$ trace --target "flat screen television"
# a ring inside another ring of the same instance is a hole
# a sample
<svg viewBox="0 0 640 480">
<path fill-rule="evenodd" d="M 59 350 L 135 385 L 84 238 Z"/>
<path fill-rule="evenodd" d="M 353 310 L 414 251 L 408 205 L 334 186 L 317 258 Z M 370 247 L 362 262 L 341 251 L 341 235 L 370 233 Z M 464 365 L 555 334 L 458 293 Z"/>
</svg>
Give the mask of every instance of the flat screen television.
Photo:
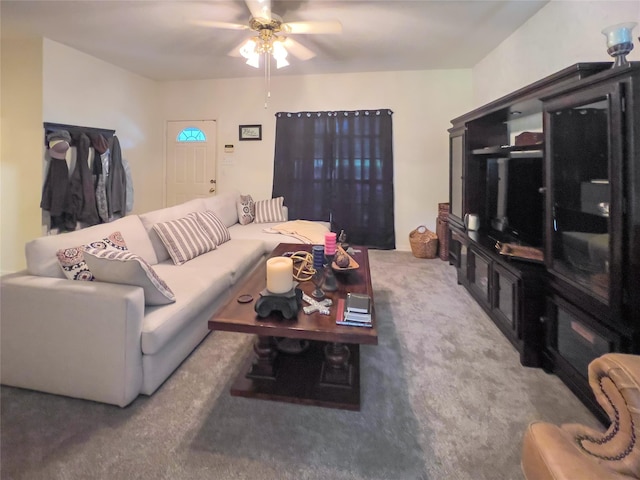
<svg viewBox="0 0 640 480">
<path fill-rule="evenodd" d="M 486 215 L 490 222 L 490 229 L 500 241 L 509 242 L 515 242 L 534 247 L 541 247 L 543 243 L 544 217 L 544 196 L 540 193 L 540 189 L 543 185 L 543 160 L 541 156 L 531 157 L 501 158 L 493 158 L 488 160 L 487 169 L 487 208 Z"/>
</svg>

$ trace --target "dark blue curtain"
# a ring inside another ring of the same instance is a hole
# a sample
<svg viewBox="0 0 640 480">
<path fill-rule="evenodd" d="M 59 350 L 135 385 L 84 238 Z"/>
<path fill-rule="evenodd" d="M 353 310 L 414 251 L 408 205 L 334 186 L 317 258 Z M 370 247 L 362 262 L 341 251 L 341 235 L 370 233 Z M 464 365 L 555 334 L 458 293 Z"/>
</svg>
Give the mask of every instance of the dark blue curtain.
<svg viewBox="0 0 640 480">
<path fill-rule="evenodd" d="M 387 249 L 395 249 L 393 174 L 392 111 L 387 109 L 354 111 L 277 113 L 274 170 L 273 196 L 284 196 L 291 218 L 331 221 L 333 231 L 345 231 L 350 244 Z"/>
</svg>

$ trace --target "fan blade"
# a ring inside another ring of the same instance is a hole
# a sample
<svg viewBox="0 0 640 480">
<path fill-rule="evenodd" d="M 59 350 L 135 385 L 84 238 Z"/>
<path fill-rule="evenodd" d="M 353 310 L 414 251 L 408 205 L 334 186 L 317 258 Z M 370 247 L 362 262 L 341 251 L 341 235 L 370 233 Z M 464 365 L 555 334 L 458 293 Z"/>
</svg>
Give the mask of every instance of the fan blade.
<svg viewBox="0 0 640 480">
<path fill-rule="evenodd" d="M 256 18 L 265 19 L 271 22 L 271 0 L 244 0 L 250 12 L 252 17 Z"/>
<path fill-rule="evenodd" d="M 339 21 L 336 20 L 332 21 L 320 21 L 292 22 L 283 24 L 283 30 L 292 34 L 338 34 L 342 33 L 342 25 Z"/>
<path fill-rule="evenodd" d="M 227 22 L 195 20 L 190 22 L 191 24 L 196 25 L 213 28 L 227 29 L 236 30 L 248 30 L 250 26 L 244 25 Z"/>
<path fill-rule="evenodd" d="M 283 43 L 288 52 L 297 58 L 301 60 L 308 60 L 315 57 L 315 53 L 310 50 L 298 42 L 290 38 L 286 38 Z"/>
</svg>

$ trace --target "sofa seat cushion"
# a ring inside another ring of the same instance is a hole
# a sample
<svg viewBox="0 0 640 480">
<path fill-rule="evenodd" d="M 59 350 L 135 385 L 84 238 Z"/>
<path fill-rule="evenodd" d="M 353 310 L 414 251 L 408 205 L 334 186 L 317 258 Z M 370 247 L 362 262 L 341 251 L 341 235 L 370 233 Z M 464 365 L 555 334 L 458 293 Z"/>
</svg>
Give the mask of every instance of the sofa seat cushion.
<svg viewBox="0 0 640 480">
<path fill-rule="evenodd" d="M 244 240 L 231 240 L 220 245 L 214 252 L 210 252 L 189 262 L 190 263 L 184 265 L 199 271 L 224 270 L 229 274 L 230 282 L 233 285 L 255 267 L 265 256 L 264 245 L 262 241 L 251 239 Z"/>
<path fill-rule="evenodd" d="M 245 225 L 237 224 L 229 228 L 232 241 L 236 239 L 256 239 L 262 241 L 264 245 L 264 249 L 265 253 L 270 253 L 279 243 L 289 243 L 300 244 L 304 243 L 300 239 L 293 236 L 280 233 L 269 233 L 273 228 L 282 223 L 278 222 L 276 223 L 264 223 L 260 224 L 252 223 Z M 328 222 L 313 222 L 324 226 L 328 229 Z"/>
<path fill-rule="evenodd" d="M 146 306 L 141 335 L 141 345 L 142 353 L 146 355 L 156 354 L 203 311 L 212 305 L 216 299 L 228 291 L 230 284 L 228 272 L 221 270 L 210 270 L 205 275 L 188 265 L 176 266 L 169 260 L 153 266 L 156 272 L 164 280 L 174 293 L 176 301 L 171 304 L 159 306 Z M 212 255 L 215 251 L 201 256 Z"/>
<path fill-rule="evenodd" d="M 142 352 L 147 356 L 158 352 L 181 330 L 204 310 L 213 306 L 220 296 L 227 294 L 233 283 L 243 276 L 263 259 L 263 242 L 248 240 L 239 240 L 224 243 L 218 248 L 179 266 L 174 265 L 172 261 L 168 260 L 154 266 L 154 270 L 167 284 L 175 294 L 176 303 L 159 307 L 146 307 L 141 338 Z"/>
<path fill-rule="evenodd" d="M 66 278 L 61 268 L 56 254 L 59 250 L 78 246 L 101 240 L 119 230 L 129 251 L 138 255 L 151 265 L 157 264 L 158 260 L 153 246 L 140 218 L 132 214 L 109 223 L 101 224 L 75 231 L 56 235 L 43 236 L 28 242 L 25 247 L 27 270 L 31 275 L 59 278 Z"/>
</svg>

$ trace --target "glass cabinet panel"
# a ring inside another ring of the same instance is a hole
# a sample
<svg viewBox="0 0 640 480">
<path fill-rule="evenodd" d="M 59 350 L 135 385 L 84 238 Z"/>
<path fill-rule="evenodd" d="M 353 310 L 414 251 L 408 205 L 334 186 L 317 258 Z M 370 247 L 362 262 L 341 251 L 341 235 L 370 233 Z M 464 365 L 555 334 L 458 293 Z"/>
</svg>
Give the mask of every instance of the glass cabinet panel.
<svg viewBox="0 0 640 480">
<path fill-rule="evenodd" d="M 517 303 L 517 285 L 518 279 L 496 264 L 494 264 L 493 273 L 493 287 L 494 293 L 493 308 L 499 319 L 514 331 L 516 328 L 515 308 Z"/>
<path fill-rule="evenodd" d="M 464 135 L 452 136 L 450 140 L 451 177 L 450 194 L 450 213 L 454 215 L 459 219 L 463 219 L 463 174 L 464 144 Z"/>
<path fill-rule="evenodd" d="M 619 111 L 613 111 L 615 89 L 602 89 L 590 92 L 586 95 L 566 98 L 558 105 L 570 105 L 547 108 L 548 156 L 547 167 L 550 173 L 550 232 L 548 250 L 550 269 L 575 285 L 608 304 L 610 300 L 611 248 L 611 217 L 615 201 L 612 196 L 610 172 L 614 155 L 611 134 L 612 116 L 619 119 Z"/>
<path fill-rule="evenodd" d="M 469 282 L 472 289 L 478 296 L 485 305 L 489 306 L 490 264 L 490 260 L 486 258 L 473 248 L 468 250 L 470 268 L 469 275 Z"/>
</svg>

